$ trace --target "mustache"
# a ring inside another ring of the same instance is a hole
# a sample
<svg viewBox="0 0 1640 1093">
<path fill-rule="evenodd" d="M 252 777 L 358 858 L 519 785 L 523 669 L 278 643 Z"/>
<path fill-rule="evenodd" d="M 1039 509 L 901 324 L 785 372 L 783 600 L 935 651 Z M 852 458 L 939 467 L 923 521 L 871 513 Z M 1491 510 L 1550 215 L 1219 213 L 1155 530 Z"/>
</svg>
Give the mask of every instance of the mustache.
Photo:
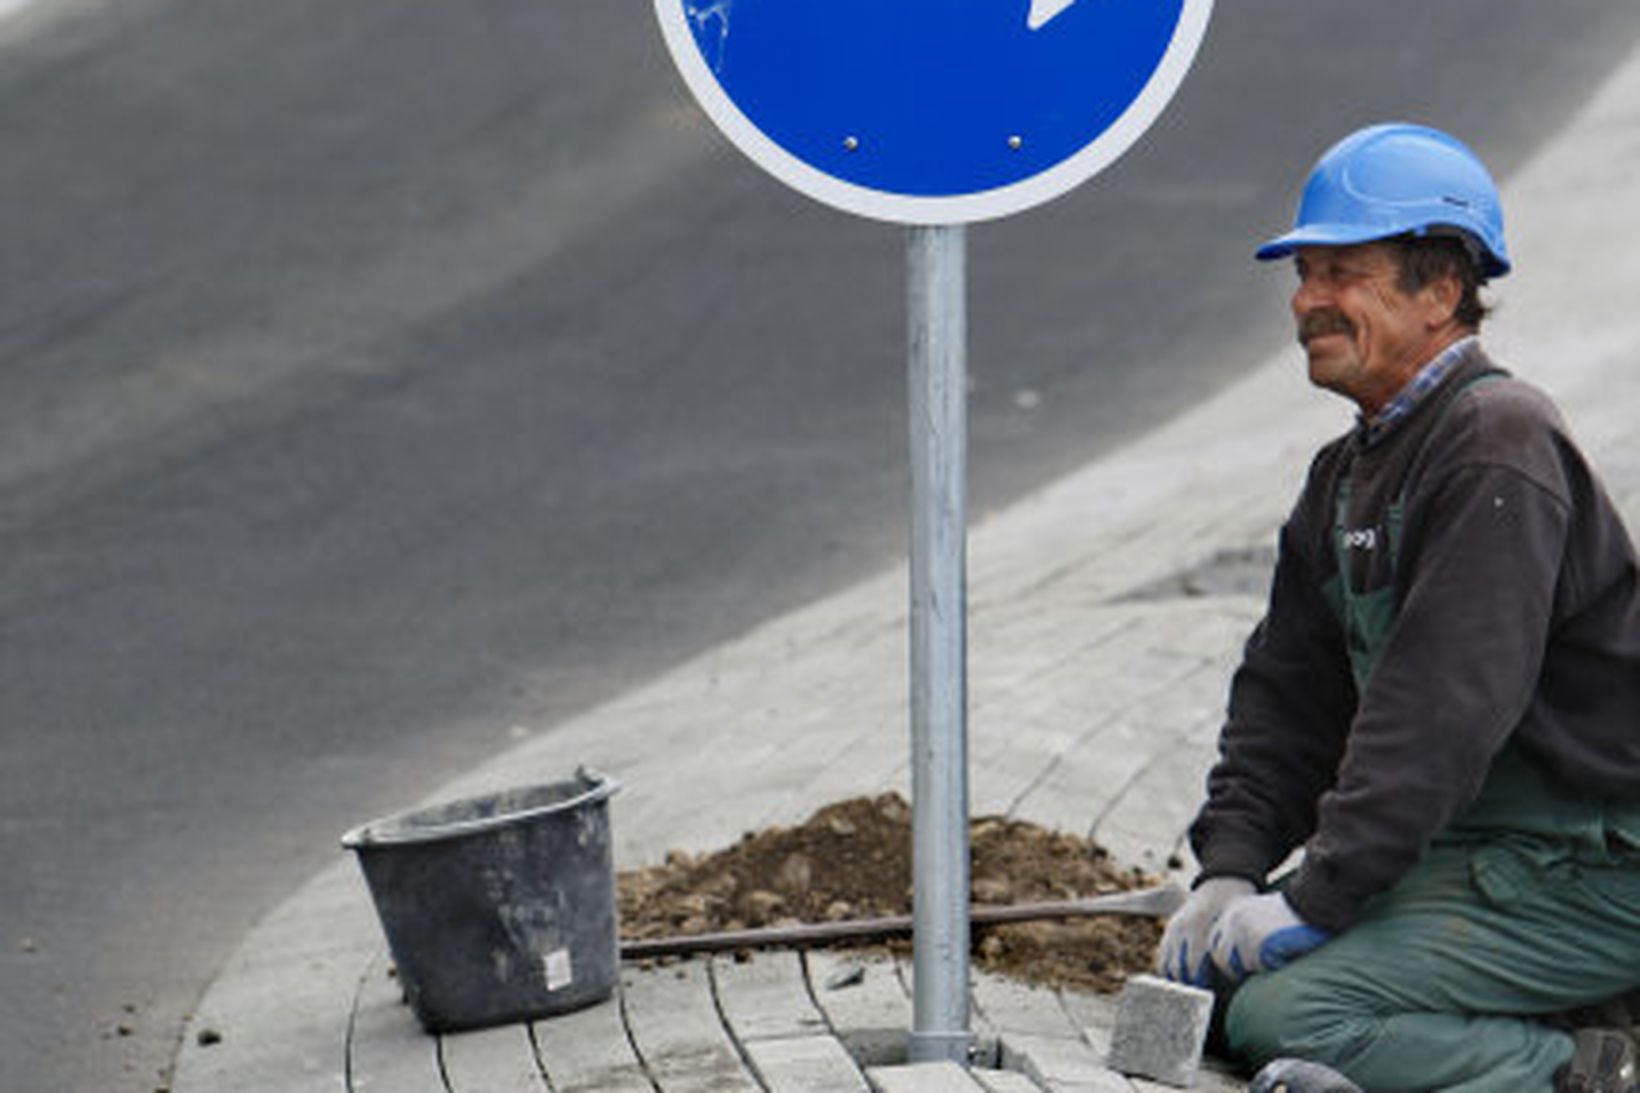
<svg viewBox="0 0 1640 1093">
<path fill-rule="evenodd" d="M 1340 312 L 1333 309 L 1323 309 L 1307 313 L 1299 319 L 1297 326 L 1297 336 L 1300 343 L 1307 346 L 1308 342 L 1316 337 L 1334 334 L 1353 336 L 1354 332 L 1353 324 Z"/>
</svg>

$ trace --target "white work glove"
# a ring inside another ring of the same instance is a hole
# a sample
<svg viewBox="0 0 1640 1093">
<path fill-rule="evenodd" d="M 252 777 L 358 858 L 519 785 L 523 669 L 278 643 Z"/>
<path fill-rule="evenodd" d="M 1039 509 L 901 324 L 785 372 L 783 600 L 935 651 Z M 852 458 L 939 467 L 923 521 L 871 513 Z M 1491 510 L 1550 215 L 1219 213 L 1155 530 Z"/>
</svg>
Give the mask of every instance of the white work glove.
<svg viewBox="0 0 1640 1093">
<path fill-rule="evenodd" d="M 1199 987 L 1208 987 L 1210 956 L 1209 937 L 1225 908 L 1235 900 L 1253 895 L 1257 887 L 1244 877 L 1210 877 L 1195 887 L 1184 904 L 1170 919 L 1163 936 L 1158 954 L 1157 969 L 1159 974 L 1167 979 Z"/>
<path fill-rule="evenodd" d="M 1303 920 L 1279 891 L 1264 894 L 1244 896 L 1232 902 L 1220 915 L 1208 941 L 1213 963 L 1234 982 L 1238 983 L 1250 975 L 1276 969 L 1324 944 L 1333 934 Z"/>
</svg>

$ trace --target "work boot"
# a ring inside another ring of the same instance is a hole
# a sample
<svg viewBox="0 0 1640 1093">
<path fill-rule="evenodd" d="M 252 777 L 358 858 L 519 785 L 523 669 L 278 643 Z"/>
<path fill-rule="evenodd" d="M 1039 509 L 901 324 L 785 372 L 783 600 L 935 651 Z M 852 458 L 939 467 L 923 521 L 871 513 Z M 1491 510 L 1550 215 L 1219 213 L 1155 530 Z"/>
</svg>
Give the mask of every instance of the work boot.
<svg viewBox="0 0 1640 1093">
<path fill-rule="evenodd" d="M 1276 1059 L 1259 1071 L 1248 1088 L 1248 1093 L 1363 1093 L 1361 1087 L 1331 1068 L 1317 1063 L 1295 1059 Z"/>
<path fill-rule="evenodd" d="M 1633 1030 L 1621 1028 L 1584 1028 L 1574 1032 L 1574 1055 L 1572 1061 L 1557 1076 L 1556 1093 L 1640 1093 L 1640 1052 Z"/>
</svg>

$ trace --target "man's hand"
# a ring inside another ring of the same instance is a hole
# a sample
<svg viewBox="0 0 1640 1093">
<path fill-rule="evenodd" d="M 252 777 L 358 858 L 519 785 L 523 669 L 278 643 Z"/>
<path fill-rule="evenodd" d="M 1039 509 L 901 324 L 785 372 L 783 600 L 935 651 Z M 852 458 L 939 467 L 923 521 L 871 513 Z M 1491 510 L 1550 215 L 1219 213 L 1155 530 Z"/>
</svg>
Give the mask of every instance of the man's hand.
<svg viewBox="0 0 1640 1093">
<path fill-rule="evenodd" d="M 1169 920 L 1158 954 L 1158 972 L 1165 978 L 1199 987 L 1208 987 L 1210 956 L 1209 937 L 1225 908 L 1237 899 L 1253 896 L 1257 887 L 1250 881 L 1237 877 L 1214 877 L 1204 881 L 1194 889 L 1185 903 Z"/>
<path fill-rule="evenodd" d="M 1333 937 L 1330 932 L 1307 923 L 1294 911 L 1282 893 L 1272 892 L 1260 895 L 1244 895 L 1223 909 L 1208 941 L 1212 962 L 1233 981 L 1238 983 L 1249 975 L 1274 970 L 1322 945 Z"/>
</svg>

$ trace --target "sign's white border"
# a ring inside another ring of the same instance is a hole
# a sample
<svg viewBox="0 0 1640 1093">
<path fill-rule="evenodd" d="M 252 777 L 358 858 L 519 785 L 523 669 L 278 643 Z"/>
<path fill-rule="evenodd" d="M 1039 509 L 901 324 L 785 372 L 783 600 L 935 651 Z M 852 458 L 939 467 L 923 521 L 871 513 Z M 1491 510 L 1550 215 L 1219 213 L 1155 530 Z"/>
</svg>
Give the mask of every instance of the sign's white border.
<svg viewBox="0 0 1640 1093">
<path fill-rule="evenodd" d="M 1171 43 L 1141 92 L 1109 128 L 1078 152 L 1044 171 L 1009 185 L 973 193 L 944 196 L 914 196 L 871 189 L 828 175 L 797 158 L 766 136 L 733 102 L 708 68 L 689 27 L 682 0 L 655 0 L 655 9 L 667 46 L 688 87 L 711 119 L 736 147 L 769 173 L 801 193 L 830 206 L 868 218 L 903 224 L 926 225 L 969 223 L 1003 217 L 1057 198 L 1109 166 L 1140 138 L 1166 107 L 1191 67 L 1209 21 L 1213 0 L 1184 0 Z"/>
</svg>

